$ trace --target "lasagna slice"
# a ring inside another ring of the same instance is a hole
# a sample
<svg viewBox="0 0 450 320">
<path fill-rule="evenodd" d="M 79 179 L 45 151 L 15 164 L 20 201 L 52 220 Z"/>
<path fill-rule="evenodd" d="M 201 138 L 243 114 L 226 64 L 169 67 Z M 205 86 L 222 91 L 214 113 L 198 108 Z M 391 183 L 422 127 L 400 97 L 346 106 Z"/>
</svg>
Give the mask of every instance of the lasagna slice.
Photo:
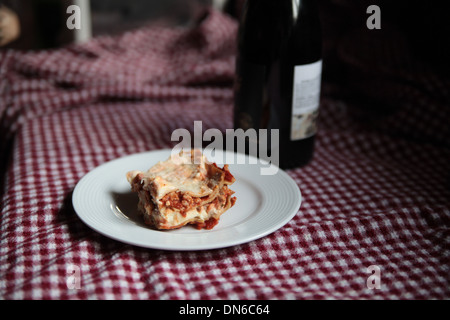
<svg viewBox="0 0 450 320">
<path fill-rule="evenodd" d="M 221 168 L 214 163 L 209 162 L 199 149 L 187 152 L 183 151 L 175 158 L 170 157 L 165 161 L 159 162 L 147 171 L 131 171 L 127 173 L 127 179 L 133 191 L 138 193 L 139 200 L 138 208 L 144 219 L 145 223 L 157 229 L 174 229 L 182 227 L 188 224 L 192 224 L 198 229 L 212 229 L 218 222 L 221 215 L 235 204 L 236 198 L 231 196 L 235 193 L 228 186 L 234 183 L 235 179 L 228 169 L 228 164 Z"/>
</svg>

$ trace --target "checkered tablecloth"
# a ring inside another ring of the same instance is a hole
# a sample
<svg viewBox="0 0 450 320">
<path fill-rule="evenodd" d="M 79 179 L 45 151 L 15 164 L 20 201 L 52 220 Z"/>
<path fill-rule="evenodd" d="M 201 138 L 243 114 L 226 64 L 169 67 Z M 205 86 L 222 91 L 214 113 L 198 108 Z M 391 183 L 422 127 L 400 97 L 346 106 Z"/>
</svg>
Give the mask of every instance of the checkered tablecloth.
<svg viewBox="0 0 450 320">
<path fill-rule="evenodd" d="M 3 191 L 1 197 L 0 298 L 7 299 L 450 299 L 449 273 L 450 207 L 450 159 L 448 127 L 448 88 L 430 74 L 424 91 L 401 81 L 395 95 L 387 96 L 392 102 L 405 101 L 396 112 L 368 123 L 350 115 L 356 106 L 365 106 L 365 101 L 349 101 L 333 96 L 333 86 L 324 83 L 320 127 L 314 161 L 306 167 L 287 171 L 302 190 L 303 200 L 300 210 L 283 228 L 259 240 L 229 248 L 194 252 L 171 252 L 135 247 L 102 236 L 85 225 L 76 215 L 71 204 L 72 190 L 82 176 L 106 161 L 129 154 L 171 147 L 170 136 L 175 128 L 192 128 L 194 120 L 202 120 L 204 128 L 232 128 L 232 90 L 237 22 L 213 10 L 208 18 L 194 29 L 145 28 L 114 37 L 102 37 L 81 45 L 54 50 L 29 53 L 6 51 L 0 52 L 0 124 Z M 414 106 L 429 108 L 430 113 L 422 118 Z M 75 270 L 79 276 L 76 288 L 69 280 Z M 350 60 L 352 56 L 342 48 L 343 56 Z M 433 101 L 434 91 L 442 95 Z M 419 140 L 413 133 L 422 132 Z"/>
</svg>

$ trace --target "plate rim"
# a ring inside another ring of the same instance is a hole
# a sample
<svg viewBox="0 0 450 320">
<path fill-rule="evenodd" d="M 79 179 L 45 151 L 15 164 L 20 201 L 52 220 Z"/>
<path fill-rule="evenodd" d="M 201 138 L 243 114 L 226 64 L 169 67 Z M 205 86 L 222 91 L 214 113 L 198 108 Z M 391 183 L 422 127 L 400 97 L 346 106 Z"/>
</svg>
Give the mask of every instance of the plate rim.
<svg viewBox="0 0 450 320">
<path fill-rule="evenodd" d="M 129 158 L 137 157 L 137 158 L 158 153 L 164 154 L 172 151 L 172 149 L 165 148 L 134 153 L 115 158 L 100 164 L 89 171 L 80 178 L 73 189 L 72 198 L 72 206 L 78 218 L 88 227 L 98 233 L 109 238 L 129 245 L 137 246 L 143 248 L 171 251 L 197 251 L 218 249 L 231 247 L 251 242 L 265 237 L 280 229 L 293 219 L 300 209 L 303 200 L 303 196 L 299 186 L 289 174 L 280 168 L 277 174 L 281 174 L 296 194 L 295 201 L 291 206 L 297 208 L 290 213 L 285 215 L 279 222 L 268 228 L 263 228 L 263 230 L 251 236 L 242 238 L 232 239 L 223 243 L 217 243 L 206 245 L 198 245 L 191 247 L 183 247 L 170 245 L 152 244 L 145 244 L 134 241 L 128 240 L 110 233 L 108 233 L 92 225 L 79 211 L 82 211 L 79 205 L 81 199 L 82 187 L 89 177 L 105 166 L 111 165 L 115 162 L 124 161 Z M 254 158 L 260 162 L 256 165 L 268 164 L 263 160 Z M 228 150 L 218 150 L 227 154 L 229 152 L 236 153 Z M 241 154 L 239 154 L 249 158 L 253 156 Z M 154 230 L 156 233 L 161 231 Z M 138 224 L 137 227 L 141 228 Z"/>
</svg>

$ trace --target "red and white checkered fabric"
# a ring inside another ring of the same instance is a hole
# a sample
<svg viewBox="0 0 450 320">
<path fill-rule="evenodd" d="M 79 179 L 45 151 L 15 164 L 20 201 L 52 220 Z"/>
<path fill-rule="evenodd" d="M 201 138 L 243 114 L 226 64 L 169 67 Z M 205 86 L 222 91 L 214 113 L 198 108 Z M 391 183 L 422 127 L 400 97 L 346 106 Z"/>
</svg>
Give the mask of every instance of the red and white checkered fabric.
<svg viewBox="0 0 450 320">
<path fill-rule="evenodd" d="M 50 51 L 23 53 L 12 51 L 0 53 L 0 109 L 2 169 L 5 173 L 4 191 L 1 198 L 0 299 L 15 299 L 446 299 L 450 298 L 449 274 L 450 214 L 450 152 L 448 147 L 389 134 L 386 130 L 363 128 L 348 115 L 349 105 L 328 96 L 325 88 L 322 103 L 321 127 L 313 162 L 305 168 L 287 171 L 301 189 L 304 200 L 298 213 L 285 227 L 262 239 L 230 248 L 196 252 L 170 252 L 140 248 L 112 240 L 93 231 L 79 220 L 71 207 L 71 191 L 82 176 L 104 162 L 127 154 L 170 147 L 171 132 L 178 127 L 192 128 L 194 120 L 202 120 L 204 128 L 232 128 L 232 95 L 236 26 L 236 22 L 214 11 L 201 25 L 191 31 L 152 28 L 129 32 L 119 37 L 94 39 L 87 44 Z M 380 289 L 370 289 L 367 284 L 372 264 L 380 268 Z M 67 283 L 70 266 L 78 266 L 80 273 L 80 288 L 70 288 Z"/>
</svg>

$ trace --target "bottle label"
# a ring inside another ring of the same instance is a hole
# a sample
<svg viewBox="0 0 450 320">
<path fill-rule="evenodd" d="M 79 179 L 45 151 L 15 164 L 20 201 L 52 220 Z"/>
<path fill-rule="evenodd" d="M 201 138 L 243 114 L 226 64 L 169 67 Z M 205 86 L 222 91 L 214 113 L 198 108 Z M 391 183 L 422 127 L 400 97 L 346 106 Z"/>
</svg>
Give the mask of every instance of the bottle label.
<svg viewBox="0 0 450 320">
<path fill-rule="evenodd" d="M 291 128 L 291 132 L 290 136 L 291 140 L 298 140 L 307 138 L 315 134 L 317 130 L 317 122 L 320 94 L 322 66 L 322 60 L 310 64 L 294 66 L 294 73 L 292 107 Z"/>
</svg>

